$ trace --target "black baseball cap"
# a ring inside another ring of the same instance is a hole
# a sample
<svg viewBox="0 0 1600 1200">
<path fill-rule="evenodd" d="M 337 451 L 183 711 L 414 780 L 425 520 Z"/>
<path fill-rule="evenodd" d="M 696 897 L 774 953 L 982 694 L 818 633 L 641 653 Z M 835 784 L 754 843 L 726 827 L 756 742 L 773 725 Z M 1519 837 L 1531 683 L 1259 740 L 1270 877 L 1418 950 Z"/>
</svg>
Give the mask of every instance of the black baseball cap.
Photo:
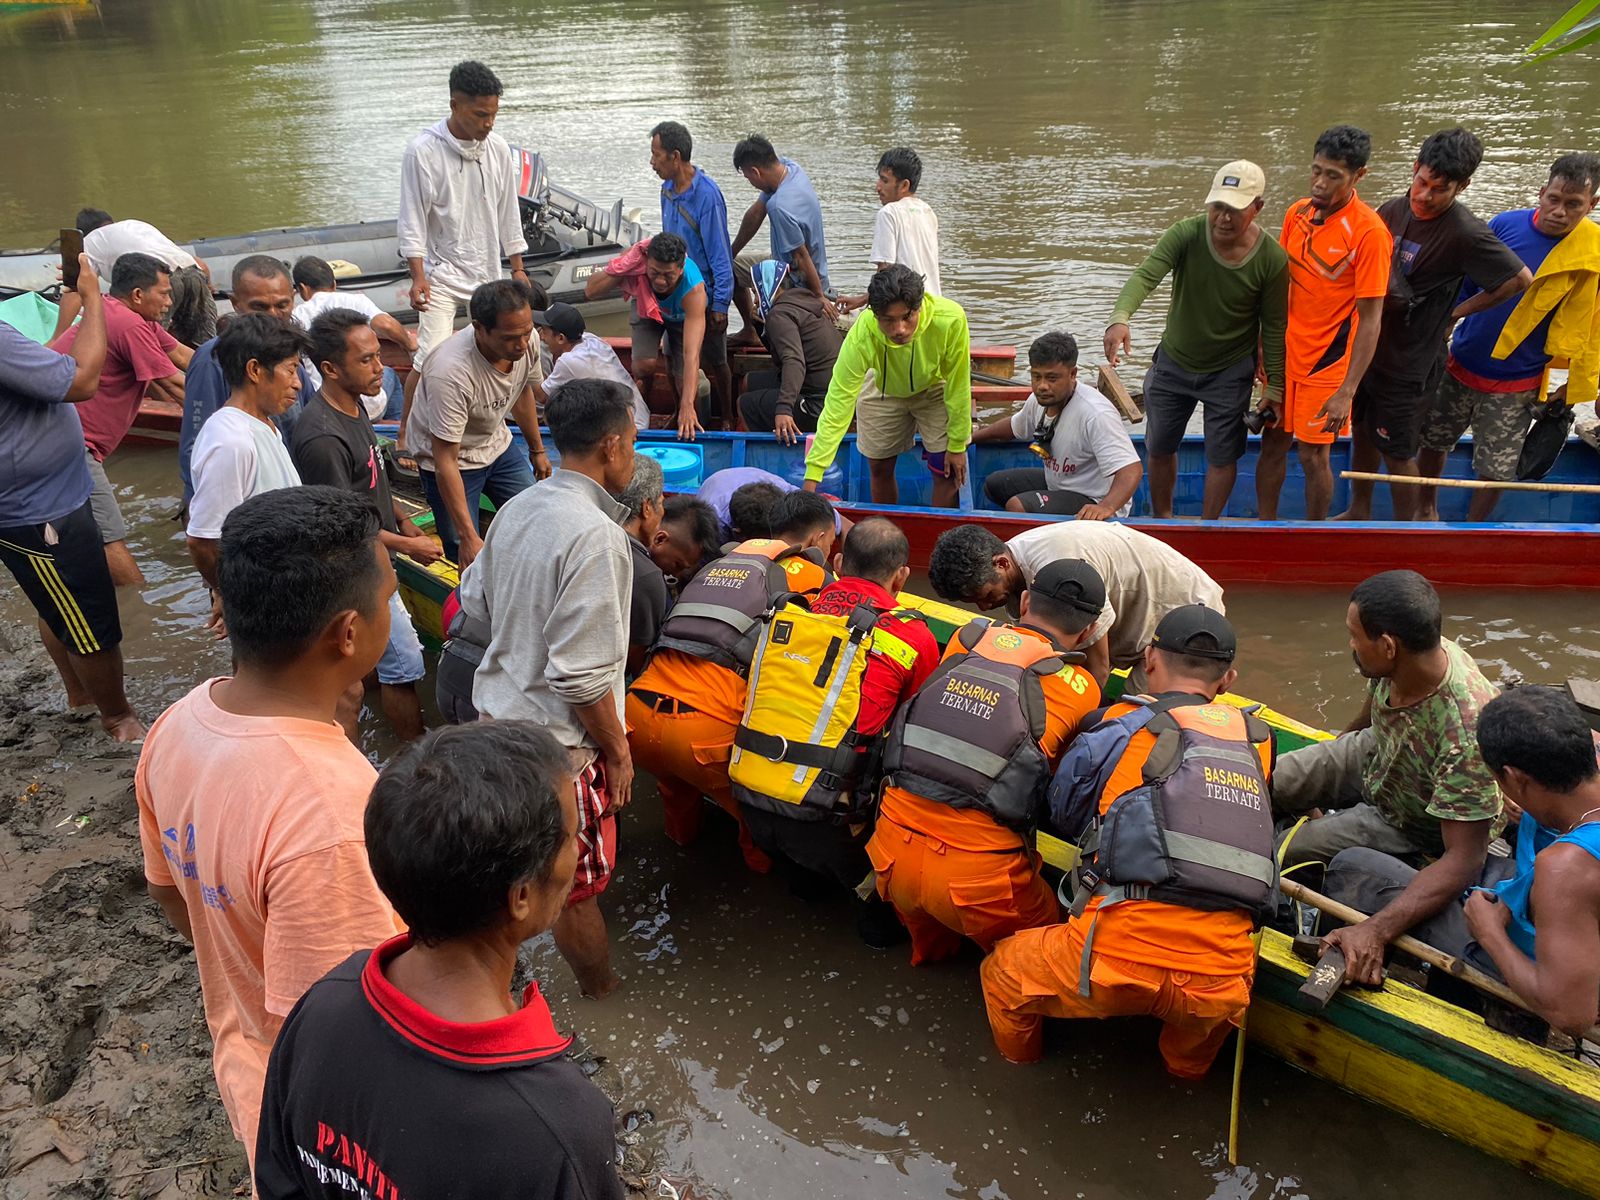
<svg viewBox="0 0 1600 1200">
<path fill-rule="evenodd" d="M 1156 648 L 1175 653 L 1230 662 L 1234 660 L 1237 650 L 1237 639 L 1233 627 L 1222 614 L 1201 604 L 1189 604 L 1170 611 L 1159 622 L 1151 643 Z"/>
<path fill-rule="evenodd" d="M 1106 602 L 1106 589 L 1103 579 L 1093 566 L 1081 559 L 1061 559 L 1049 563 L 1037 572 L 1028 590 L 1051 598 L 1083 612 L 1098 614 L 1104 609 Z"/>
<path fill-rule="evenodd" d="M 532 315 L 535 325 L 546 327 L 574 342 L 580 341 L 586 331 L 586 323 L 580 311 L 574 306 L 563 303 L 556 303 L 541 311 L 535 311 Z"/>
</svg>

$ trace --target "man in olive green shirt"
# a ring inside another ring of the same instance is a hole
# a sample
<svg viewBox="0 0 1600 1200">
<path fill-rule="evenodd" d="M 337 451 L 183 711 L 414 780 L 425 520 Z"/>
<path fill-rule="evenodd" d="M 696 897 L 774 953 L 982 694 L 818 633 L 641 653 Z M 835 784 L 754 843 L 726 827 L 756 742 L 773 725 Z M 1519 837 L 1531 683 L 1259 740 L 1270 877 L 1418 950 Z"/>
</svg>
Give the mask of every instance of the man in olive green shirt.
<svg viewBox="0 0 1600 1200">
<path fill-rule="evenodd" d="M 1356 587 L 1345 615 L 1352 657 L 1368 684 L 1368 702 L 1343 735 L 1282 756 L 1271 779 L 1273 812 L 1286 816 L 1331 809 L 1291 831 L 1281 857 L 1285 867 L 1312 861 L 1328 863 L 1328 883 L 1357 871 L 1372 852 L 1428 862 L 1403 885 L 1380 893 L 1383 903 L 1368 920 L 1332 932 L 1327 940 L 1344 950 L 1351 980 L 1375 984 L 1381 977 L 1384 949 L 1393 938 L 1455 903 L 1465 888 L 1483 882 L 1489 843 L 1503 822 L 1503 797 L 1476 743 L 1477 714 L 1498 693 L 1465 650 L 1442 636 L 1441 605 L 1433 586 L 1415 571 L 1398 570 L 1377 574 Z"/>
<path fill-rule="evenodd" d="M 1179 444 L 1197 402 L 1203 409 L 1207 470 L 1201 516 L 1211 520 L 1223 516 L 1248 439 L 1244 420 L 1260 357 L 1269 388 L 1282 392 L 1288 285 L 1287 254 L 1255 220 L 1264 204 L 1265 177 L 1259 166 L 1241 159 L 1217 171 L 1204 213 L 1170 226 L 1121 291 L 1103 340 L 1107 362 L 1116 367 L 1122 351 L 1131 349 L 1129 322 L 1139 307 L 1169 272 L 1174 277 L 1166 327 L 1145 382 L 1146 444 L 1153 516 L 1172 517 Z"/>
</svg>

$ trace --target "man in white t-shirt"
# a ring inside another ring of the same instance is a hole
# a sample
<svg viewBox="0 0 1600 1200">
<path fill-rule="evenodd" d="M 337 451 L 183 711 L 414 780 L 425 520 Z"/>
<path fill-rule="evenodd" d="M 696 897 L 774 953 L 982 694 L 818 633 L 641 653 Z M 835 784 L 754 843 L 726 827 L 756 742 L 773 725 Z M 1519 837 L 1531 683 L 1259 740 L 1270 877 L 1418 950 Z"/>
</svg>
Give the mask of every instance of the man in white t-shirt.
<svg viewBox="0 0 1600 1200">
<path fill-rule="evenodd" d="M 1039 569 L 1058 559 L 1079 559 L 1092 565 L 1105 582 L 1107 601 L 1083 648 L 1089 659 L 1087 667 L 1103 685 L 1111 667 L 1137 667 L 1161 617 L 1176 607 L 1198 603 L 1223 614 L 1223 589 L 1205 571 L 1163 542 L 1116 522 L 1046 522 L 1005 542 L 979 524 L 961 524 L 943 533 L 936 543 L 929 565 L 929 581 L 940 598 L 974 604 L 981 609 L 1005 608 L 1015 616 L 1019 599 Z"/>
<path fill-rule="evenodd" d="M 875 188 L 881 206 L 876 216 L 870 259 L 876 272 L 899 263 L 922 275 L 926 294 L 944 295 L 940 273 L 938 219 L 932 208 L 916 194 L 922 172 L 922 163 L 916 152 L 908 147 L 897 147 L 884 153 L 879 160 Z M 839 306 L 846 311 L 863 307 L 868 298 L 863 294 L 845 298 Z"/>
<path fill-rule="evenodd" d="M 83 246 L 98 276 L 109 284 L 117 258 L 130 253 L 148 254 L 168 268 L 174 295 L 164 322 L 174 337 L 193 349 L 217 334 L 217 313 L 210 283 L 210 271 L 205 261 L 178 246 L 155 226 L 140 220 L 116 221 L 102 209 L 84 208 L 76 215 L 76 227 L 84 234 Z"/>
<path fill-rule="evenodd" d="M 310 348 L 309 336 L 294 324 L 261 314 L 235 315 L 218 338 L 214 356 L 230 392 L 226 403 L 209 417 L 196 438 L 190 463 L 194 489 L 186 532 L 189 552 L 212 594 L 211 629 L 224 636 L 217 571 L 222 528 L 228 513 L 249 497 L 280 488 L 298 486 L 301 481 L 273 419 L 293 407 L 300 394 L 300 359 Z"/>
<path fill-rule="evenodd" d="M 649 409 L 633 378 L 609 344 L 586 330 L 586 323 L 580 311 L 572 305 L 557 303 L 542 311 L 533 312 L 532 317 L 540 342 L 551 354 L 552 364 L 549 374 L 534 388 L 536 400 L 542 409 L 551 394 L 564 383 L 581 378 L 596 378 L 616 382 L 630 391 L 636 431 L 649 428 Z"/>
<path fill-rule="evenodd" d="M 291 316 L 300 327 L 309 331 L 313 321 L 324 312 L 337 309 L 349 310 L 364 316 L 380 339 L 393 343 L 409 354 L 416 353 L 417 337 L 392 316 L 384 312 L 365 294 L 338 292 L 336 276 L 330 264 L 316 256 L 303 256 L 293 264 L 292 279 L 298 299 Z M 375 421 L 387 415 L 393 397 L 397 398 L 398 379 L 391 368 L 384 367 L 380 392 L 360 398 L 368 418 Z M 314 364 L 307 360 L 305 367 L 314 390 L 321 390 L 322 379 Z"/>
<path fill-rule="evenodd" d="M 1027 440 L 1044 465 L 1040 468 L 1014 468 L 990 473 L 983 482 L 989 503 L 1009 511 L 1077 516 L 1082 521 L 1127 516 L 1144 471 L 1121 417 L 1108 399 L 1079 379 L 1077 343 L 1069 334 L 1054 331 L 1037 338 L 1028 351 L 1033 395 L 1014 415 L 996 420 L 973 432 L 973 442 Z"/>
</svg>

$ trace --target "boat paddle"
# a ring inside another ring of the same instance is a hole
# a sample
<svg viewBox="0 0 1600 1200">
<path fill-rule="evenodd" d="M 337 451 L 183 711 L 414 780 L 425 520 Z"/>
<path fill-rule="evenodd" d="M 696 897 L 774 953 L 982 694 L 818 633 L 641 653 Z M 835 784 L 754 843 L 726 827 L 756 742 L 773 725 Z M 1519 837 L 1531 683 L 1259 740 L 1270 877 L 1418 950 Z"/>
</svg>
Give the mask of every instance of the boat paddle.
<svg viewBox="0 0 1600 1200">
<path fill-rule="evenodd" d="M 1487 994 L 1522 1011 L 1537 1014 L 1529 1004 L 1505 984 L 1456 957 L 1402 933 L 1390 943 L 1395 949 L 1410 955 Z M 1367 919 L 1368 915 L 1319 893 L 1293 880 L 1280 879 L 1279 887 L 1287 896 L 1348 924 L 1355 924 Z M 1582 1035 L 1587 1040 L 1600 1041 L 1600 1027 L 1592 1027 Z"/>
<path fill-rule="evenodd" d="M 1578 494 L 1600 494 L 1600 485 L 1535 482 L 1492 481 L 1397 475 L 1346 470 L 1339 473 L 1342 479 L 1406 485 L 1430 486 L 1474 490 L 1487 489 Z"/>
</svg>

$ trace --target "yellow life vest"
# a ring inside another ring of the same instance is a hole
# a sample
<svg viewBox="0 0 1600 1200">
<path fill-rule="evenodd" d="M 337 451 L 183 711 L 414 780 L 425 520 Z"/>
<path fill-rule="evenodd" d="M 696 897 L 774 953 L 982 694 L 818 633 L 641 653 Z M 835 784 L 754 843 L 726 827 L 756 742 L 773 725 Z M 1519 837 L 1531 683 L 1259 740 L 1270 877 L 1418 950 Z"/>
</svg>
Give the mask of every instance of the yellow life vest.
<svg viewBox="0 0 1600 1200">
<path fill-rule="evenodd" d="M 771 811 L 814 818 L 827 814 L 848 814 L 856 808 L 856 787 L 865 771 L 875 765 L 876 754 L 860 750 L 865 740 L 857 733 L 862 681 L 871 653 L 880 652 L 908 667 L 916 660 L 916 650 L 888 630 L 876 628 L 882 613 L 860 604 L 847 615 L 816 614 L 795 599 L 783 601 L 766 623 L 753 655 L 745 711 L 735 739 L 728 773 L 737 799 Z M 894 609 L 897 615 L 916 615 L 908 610 Z"/>
</svg>

